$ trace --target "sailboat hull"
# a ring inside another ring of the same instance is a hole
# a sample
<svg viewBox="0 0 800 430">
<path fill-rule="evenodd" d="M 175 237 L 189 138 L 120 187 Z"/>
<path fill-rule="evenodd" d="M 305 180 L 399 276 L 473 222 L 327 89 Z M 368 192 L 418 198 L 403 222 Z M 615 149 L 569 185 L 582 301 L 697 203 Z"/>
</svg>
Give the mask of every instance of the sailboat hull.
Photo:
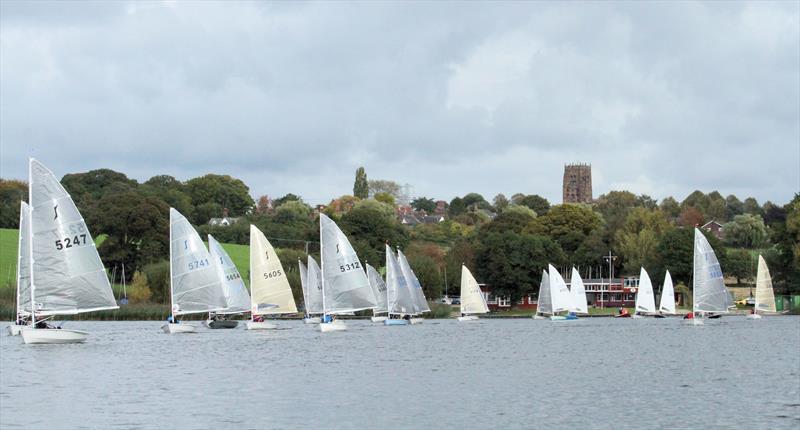
<svg viewBox="0 0 800 430">
<path fill-rule="evenodd" d="M 203 324 L 210 329 L 232 329 L 238 327 L 238 321 L 232 320 L 206 320 Z"/>
<path fill-rule="evenodd" d="M 458 317 L 458 321 L 463 321 L 461 322 L 470 321 L 476 321 L 479 319 L 478 316 L 472 315 L 465 315 L 467 316 L 462 316 Z"/>
<path fill-rule="evenodd" d="M 333 322 L 325 323 L 320 323 L 319 325 L 320 331 L 324 333 L 326 332 L 345 331 L 347 328 L 343 321 L 335 320 Z"/>
<path fill-rule="evenodd" d="M 278 328 L 277 324 L 270 322 L 263 321 L 259 322 L 253 321 L 248 321 L 246 324 L 246 330 L 273 330 Z"/>
<path fill-rule="evenodd" d="M 372 322 L 382 322 L 388 319 L 387 318 L 386 316 L 372 316 L 371 319 Z"/>
<path fill-rule="evenodd" d="M 544 320 L 548 318 L 540 314 L 535 314 L 533 317 L 533 319 L 538 320 Z"/>
<path fill-rule="evenodd" d="M 183 323 L 177 324 L 168 323 L 161 327 L 164 332 L 168 334 L 196 333 L 196 327 L 192 325 Z"/>
<path fill-rule="evenodd" d="M 409 324 L 408 320 L 402 319 L 386 319 L 383 323 L 384 325 L 389 326 L 396 326 L 407 325 Z"/>
<path fill-rule="evenodd" d="M 656 314 L 655 313 L 654 318 L 658 318 L 660 319 L 665 318 L 668 316 L 661 314 Z"/>
<path fill-rule="evenodd" d="M 746 318 L 749 319 L 761 319 L 762 317 L 761 315 L 757 314 L 748 314 Z"/>
<path fill-rule="evenodd" d="M 414 325 L 417 324 L 421 324 L 423 323 L 425 319 L 423 318 L 411 318 L 410 320 L 410 324 Z"/>
<path fill-rule="evenodd" d="M 87 339 L 88 333 L 83 331 L 60 329 L 38 329 L 27 327 L 22 329 L 20 333 L 25 344 L 58 344 L 81 343 Z"/>
<path fill-rule="evenodd" d="M 26 325 L 22 325 L 13 324 L 9 326 L 8 327 L 8 331 L 10 336 L 17 336 L 21 334 L 22 329 L 26 327 Z"/>
<path fill-rule="evenodd" d="M 318 324 L 321 322 L 321 318 L 319 317 L 307 317 L 303 320 L 305 324 Z"/>
</svg>

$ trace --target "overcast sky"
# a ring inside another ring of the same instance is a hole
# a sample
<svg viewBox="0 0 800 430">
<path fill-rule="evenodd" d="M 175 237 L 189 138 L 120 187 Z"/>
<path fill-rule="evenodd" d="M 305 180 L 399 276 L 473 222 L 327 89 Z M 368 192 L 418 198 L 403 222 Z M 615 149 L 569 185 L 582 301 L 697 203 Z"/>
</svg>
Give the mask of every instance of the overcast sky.
<svg viewBox="0 0 800 430">
<path fill-rule="evenodd" d="M 297 193 L 313 204 L 351 193 L 355 169 L 363 164 L 370 179 L 389 179 L 413 185 L 413 194 L 445 199 L 477 191 L 490 200 L 495 194 L 536 193 L 560 204 L 563 165 L 570 162 L 592 163 L 595 197 L 610 190 L 625 189 L 660 199 L 673 194 L 679 201 L 695 189 L 786 203 L 800 188 L 800 3 L 681 3 L 677 2 L 505 3 L 399 3 L 97 2 L 1 2 L 0 9 L 0 177 L 26 178 L 26 157 L 36 157 L 59 175 L 108 167 L 142 181 L 156 174 L 169 174 L 183 180 L 208 173 L 230 174 L 245 180 L 254 196 Z"/>
</svg>

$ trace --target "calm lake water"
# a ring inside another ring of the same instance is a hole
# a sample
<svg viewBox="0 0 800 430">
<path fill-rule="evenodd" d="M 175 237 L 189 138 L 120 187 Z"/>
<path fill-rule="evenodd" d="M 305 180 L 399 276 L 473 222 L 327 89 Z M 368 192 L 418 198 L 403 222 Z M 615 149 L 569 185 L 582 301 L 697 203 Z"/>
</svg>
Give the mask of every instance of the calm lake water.
<svg viewBox="0 0 800 430">
<path fill-rule="evenodd" d="M 461 428 L 784 428 L 800 428 L 800 317 L 773 317 L 754 322 L 738 316 L 712 321 L 701 327 L 685 326 L 680 319 L 625 320 L 598 318 L 567 322 L 497 319 L 465 324 L 450 320 L 429 320 L 417 326 L 387 327 L 366 321 L 349 321 L 349 331 L 323 334 L 299 321 L 282 322 L 283 330 L 262 332 L 198 329 L 198 335 L 167 335 L 160 332 L 160 322 L 68 322 L 65 327 L 90 331 L 92 335 L 86 344 L 25 346 L 19 337 L 8 337 L 4 322 L 0 342 L 0 428 L 232 428 Z"/>
</svg>

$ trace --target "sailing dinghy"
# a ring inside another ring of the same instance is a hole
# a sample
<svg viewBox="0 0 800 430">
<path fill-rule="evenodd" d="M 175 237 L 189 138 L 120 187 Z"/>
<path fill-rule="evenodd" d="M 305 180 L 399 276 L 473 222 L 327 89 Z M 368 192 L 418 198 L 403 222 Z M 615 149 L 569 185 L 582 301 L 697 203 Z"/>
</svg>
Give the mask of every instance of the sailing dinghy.
<svg viewBox="0 0 800 430">
<path fill-rule="evenodd" d="M 584 315 L 588 314 L 588 304 L 585 291 L 585 287 L 581 277 L 577 269 L 574 266 L 572 269 L 570 285 L 570 293 L 572 300 L 572 305 L 571 312 Z"/>
<path fill-rule="evenodd" d="M 334 221 L 324 214 L 320 214 L 321 269 L 322 275 L 322 299 L 324 315 L 319 326 L 322 332 L 341 331 L 346 330 L 346 325 L 340 320 L 335 320 L 335 315 L 355 312 L 361 310 L 372 309 L 377 306 L 377 301 L 356 253 L 347 238 Z"/>
<path fill-rule="evenodd" d="M 370 320 L 373 322 L 382 322 L 386 320 L 387 316 L 377 314 L 384 313 L 388 313 L 388 305 L 387 300 L 388 300 L 386 284 L 376 269 L 370 265 L 366 264 L 368 280 L 378 303 L 377 307 L 373 309 L 373 315 Z"/>
<path fill-rule="evenodd" d="M 651 280 L 646 270 L 642 266 L 640 270 L 639 282 L 635 302 L 635 309 L 632 318 L 636 319 L 644 317 L 642 314 L 649 315 L 655 314 L 656 311 L 654 294 Z"/>
<path fill-rule="evenodd" d="M 9 334 L 12 336 L 20 335 L 21 329 L 29 325 L 30 315 L 30 267 L 28 258 L 29 254 L 29 237 L 27 233 L 30 219 L 30 206 L 25 202 L 21 200 L 20 207 L 18 251 L 17 271 L 16 278 L 17 282 L 16 293 L 16 313 L 14 323 L 8 327 Z"/>
<path fill-rule="evenodd" d="M 709 314 L 716 316 L 729 312 L 729 308 L 734 305 L 730 295 L 724 284 L 722 271 L 714 251 L 705 237 L 696 227 L 694 233 L 694 239 L 693 288 L 693 318 L 688 319 L 694 325 L 703 325 L 703 319 Z"/>
<path fill-rule="evenodd" d="M 397 252 L 397 259 L 401 269 L 402 275 L 405 278 L 407 287 L 411 290 L 411 294 L 414 301 L 415 312 L 410 319 L 410 324 L 420 324 L 425 320 L 420 315 L 430 311 L 426 298 L 423 292 L 421 284 L 413 271 L 405 255 L 398 249 Z"/>
<path fill-rule="evenodd" d="M 460 315 L 457 321 L 473 321 L 478 320 L 477 314 L 489 313 L 489 310 L 483 294 L 478 283 L 466 266 L 462 264 L 460 291 L 461 302 L 460 307 Z"/>
<path fill-rule="evenodd" d="M 232 260 L 220 244 L 210 235 L 208 235 L 208 243 L 210 255 L 212 260 L 217 267 L 217 272 L 221 283 L 222 291 L 226 301 L 226 307 L 209 315 L 209 319 L 204 322 L 207 327 L 213 329 L 230 329 L 234 328 L 238 325 L 238 321 L 225 318 L 230 315 L 247 313 L 250 309 L 250 296 L 239 272 Z"/>
<path fill-rule="evenodd" d="M 408 325 L 415 308 L 411 292 L 403 275 L 396 257 L 394 253 L 388 245 L 385 245 L 386 265 L 386 277 L 388 318 L 383 323 L 388 326 L 402 325 Z"/>
<path fill-rule="evenodd" d="M 169 334 L 192 333 L 196 332 L 196 326 L 178 321 L 179 315 L 213 312 L 226 309 L 227 304 L 217 266 L 205 246 L 200 236 L 185 217 L 173 208 L 170 208 L 170 286 L 171 314 L 167 323 L 161 327 L 164 332 Z"/>
<path fill-rule="evenodd" d="M 537 310 L 533 317 L 535 319 L 546 319 L 552 312 L 552 303 L 550 297 L 550 293 L 549 276 L 547 272 L 543 270 L 540 285 L 539 292 L 537 298 Z"/>
<path fill-rule="evenodd" d="M 289 283 L 281 263 L 274 249 L 263 233 L 251 223 L 250 228 L 250 267 L 251 303 L 251 320 L 247 322 L 246 329 L 251 330 L 276 329 L 277 325 L 272 322 L 263 321 L 262 315 L 268 315 L 293 314 L 298 312 Z"/>
<path fill-rule="evenodd" d="M 308 259 L 308 266 L 306 270 L 306 282 L 304 290 L 304 304 L 305 312 L 304 323 L 309 324 L 317 324 L 321 322 L 321 315 L 323 314 L 322 299 L 322 289 L 321 270 L 316 261 L 309 254 Z"/>
<path fill-rule="evenodd" d="M 759 254 L 756 284 L 755 303 L 752 312 L 746 316 L 749 319 L 761 319 L 762 315 L 758 312 L 768 312 L 773 313 L 777 312 L 776 307 L 772 283 L 770 273 L 766 263 L 763 257 Z"/>
<path fill-rule="evenodd" d="M 655 315 L 662 318 L 666 315 L 673 315 L 676 313 L 674 291 L 673 283 L 668 269 L 666 272 L 659 305 L 659 314 Z"/>
<path fill-rule="evenodd" d="M 86 340 L 88 332 L 48 327 L 45 320 L 55 315 L 71 315 L 94 311 L 114 309 L 118 308 L 106 273 L 88 228 L 72 199 L 51 171 L 34 159 L 29 159 L 29 219 L 24 233 L 21 229 L 20 234 L 27 234 L 27 267 L 21 260 L 22 272 L 29 271 L 28 287 L 30 318 L 33 324 L 22 328 L 20 334 L 26 344 L 80 343 Z"/>
</svg>

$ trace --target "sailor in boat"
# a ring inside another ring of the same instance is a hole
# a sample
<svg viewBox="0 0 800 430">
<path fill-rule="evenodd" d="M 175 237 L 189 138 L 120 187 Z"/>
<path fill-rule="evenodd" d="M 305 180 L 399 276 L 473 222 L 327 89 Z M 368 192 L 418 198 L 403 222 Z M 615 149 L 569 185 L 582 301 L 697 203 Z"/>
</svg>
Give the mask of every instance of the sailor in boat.
<svg viewBox="0 0 800 430">
<path fill-rule="evenodd" d="M 692 312 L 690 312 L 686 314 L 683 319 L 693 319 L 694 317 L 694 313 Z"/>
<path fill-rule="evenodd" d="M 621 307 L 618 309 L 618 313 L 617 317 L 629 317 L 630 315 L 626 308 Z"/>
<path fill-rule="evenodd" d="M 47 319 L 43 319 L 35 323 L 35 328 L 40 329 L 59 329 L 62 327 L 57 327 L 49 324 L 47 323 Z"/>
<path fill-rule="evenodd" d="M 263 316 L 261 315 L 257 315 L 253 316 L 253 321 L 256 322 L 263 322 L 264 320 Z"/>
<path fill-rule="evenodd" d="M 167 322 L 173 324 L 179 324 L 179 320 L 171 315 L 167 318 Z"/>
</svg>

